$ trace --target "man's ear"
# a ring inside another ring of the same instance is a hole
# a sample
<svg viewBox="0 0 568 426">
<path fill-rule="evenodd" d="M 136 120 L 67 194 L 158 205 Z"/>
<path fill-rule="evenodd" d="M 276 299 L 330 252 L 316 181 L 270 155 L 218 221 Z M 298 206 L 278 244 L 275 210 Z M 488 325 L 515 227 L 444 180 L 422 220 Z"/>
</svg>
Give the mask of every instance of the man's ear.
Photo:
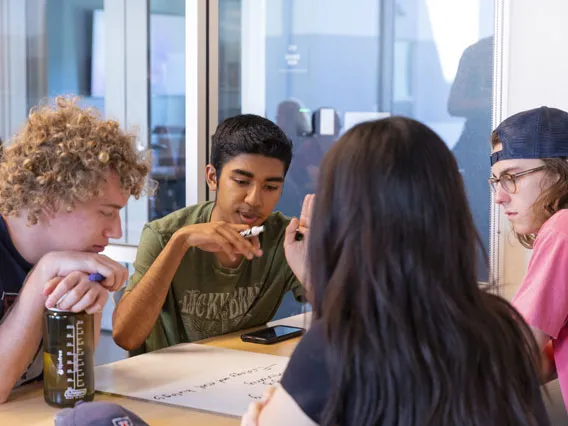
<svg viewBox="0 0 568 426">
<path fill-rule="evenodd" d="M 217 191 L 218 182 L 218 178 L 217 173 L 215 168 L 212 164 L 208 164 L 206 167 L 206 180 L 210 191 Z"/>
</svg>

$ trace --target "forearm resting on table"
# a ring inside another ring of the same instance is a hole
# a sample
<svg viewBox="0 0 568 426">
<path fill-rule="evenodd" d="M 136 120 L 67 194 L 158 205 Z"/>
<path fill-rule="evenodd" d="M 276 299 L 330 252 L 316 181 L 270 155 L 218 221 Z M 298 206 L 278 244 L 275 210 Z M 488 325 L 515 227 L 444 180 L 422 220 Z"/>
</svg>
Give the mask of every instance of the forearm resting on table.
<svg viewBox="0 0 568 426">
<path fill-rule="evenodd" d="M 12 309 L 5 316 L 0 325 L 0 369 L 0 403 L 4 403 L 8 398 L 13 387 L 28 367 L 37 351 L 42 337 L 43 317 L 45 300 L 40 291 L 35 291 L 38 287 L 37 281 L 42 279 L 32 272 L 24 287 L 18 300 Z"/>
<path fill-rule="evenodd" d="M 187 249 L 185 245 L 185 239 L 174 235 L 135 287 L 130 292 L 125 292 L 114 311 L 113 316 L 113 338 L 118 345 L 127 350 L 134 350 L 140 347 L 149 334 L 157 320 L 165 300 L 172 280 Z"/>
</svg>

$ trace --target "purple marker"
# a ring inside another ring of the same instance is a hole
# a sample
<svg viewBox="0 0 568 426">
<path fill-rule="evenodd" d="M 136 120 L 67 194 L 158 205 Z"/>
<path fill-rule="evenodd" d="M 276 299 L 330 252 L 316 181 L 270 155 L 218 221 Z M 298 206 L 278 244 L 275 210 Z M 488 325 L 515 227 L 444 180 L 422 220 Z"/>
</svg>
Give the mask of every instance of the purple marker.
<svg viewBox="0 0 568 426">
<path fill-rule="evenodd" d="M 92 273 L 88 276 L 88 280 L 91 281 L 101 282 L 101 281 L 105 280 L 105 277 L 99 273 Z"/>
</svg>

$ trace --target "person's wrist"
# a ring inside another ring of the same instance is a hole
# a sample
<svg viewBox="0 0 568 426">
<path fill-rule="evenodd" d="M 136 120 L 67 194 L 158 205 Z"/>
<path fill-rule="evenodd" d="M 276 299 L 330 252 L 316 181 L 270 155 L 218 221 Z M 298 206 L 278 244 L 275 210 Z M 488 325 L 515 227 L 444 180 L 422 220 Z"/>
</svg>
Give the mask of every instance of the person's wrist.
<svg viewBox="0 0 568 426">
<path fill-rule="evenodd" d="M 53 266 L 50 265 L 49 258 L 45 259 L 42 258 L 30 271 L 24 283 L 24 291 L 27 286 L 31 291 L 25 293 L 33 298 L 26 297 L 27 303 L 37 303 L 43 305 L 47 299 L 49 295 L 44 294 L 45 287 L 55 275 Z"/>
<path fill-rule="evenodd" d="M 192 233 L 190 227 L 185 227 L 178 230 L 174 233 L 172 237 L 172 241 L 175 247 L 186 251 L 193 246 L 191 239 L 191 235 Z"/>
<path fill-rule="evenodd" d="M 32 270 L 31 273 L 38 275 L 38 278 L 45 283 L 49 280 L 57 275 L 54 267 L 55 261 L 53 253 L 48 253 L 42 257 L 35 266 Z"/>
</svg>

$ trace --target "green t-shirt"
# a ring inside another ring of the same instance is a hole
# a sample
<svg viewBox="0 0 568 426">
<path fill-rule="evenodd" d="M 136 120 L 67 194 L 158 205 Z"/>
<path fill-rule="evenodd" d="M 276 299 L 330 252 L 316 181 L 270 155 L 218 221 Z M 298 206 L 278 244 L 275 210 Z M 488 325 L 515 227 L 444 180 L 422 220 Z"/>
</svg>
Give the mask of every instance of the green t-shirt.
<svg viewBox="0 0 568 426">
<path fill-rule="evenodd" d="M 304 296 L 304 290 L 287 264 L 283 248 L 284 232 L 289 220 L 280 213 L 272 213 L 264 223 L 265 231 L 259 236 L 263 255 L 250 261 L 244 258 L 235 269 L 224 267 L 217 261 L 215 254 L 193 247 L 188 250 L 172 280 L 161 314 L 145 342 L 143 350 L 148 352 L 180 343 L 194 341 L 263 324 L 272 319 L 287 291 L 292 290 L 298 301 Z M 135 270 L 125 291 L 131 291 L 144 275 L 163 249 L 175 231 L 187 225 L 209 222 L 215 202 L 207 202 L 179 210 L 165 217 L 146 224 L 143 230 L 134 266 Z"/>
</svg>

